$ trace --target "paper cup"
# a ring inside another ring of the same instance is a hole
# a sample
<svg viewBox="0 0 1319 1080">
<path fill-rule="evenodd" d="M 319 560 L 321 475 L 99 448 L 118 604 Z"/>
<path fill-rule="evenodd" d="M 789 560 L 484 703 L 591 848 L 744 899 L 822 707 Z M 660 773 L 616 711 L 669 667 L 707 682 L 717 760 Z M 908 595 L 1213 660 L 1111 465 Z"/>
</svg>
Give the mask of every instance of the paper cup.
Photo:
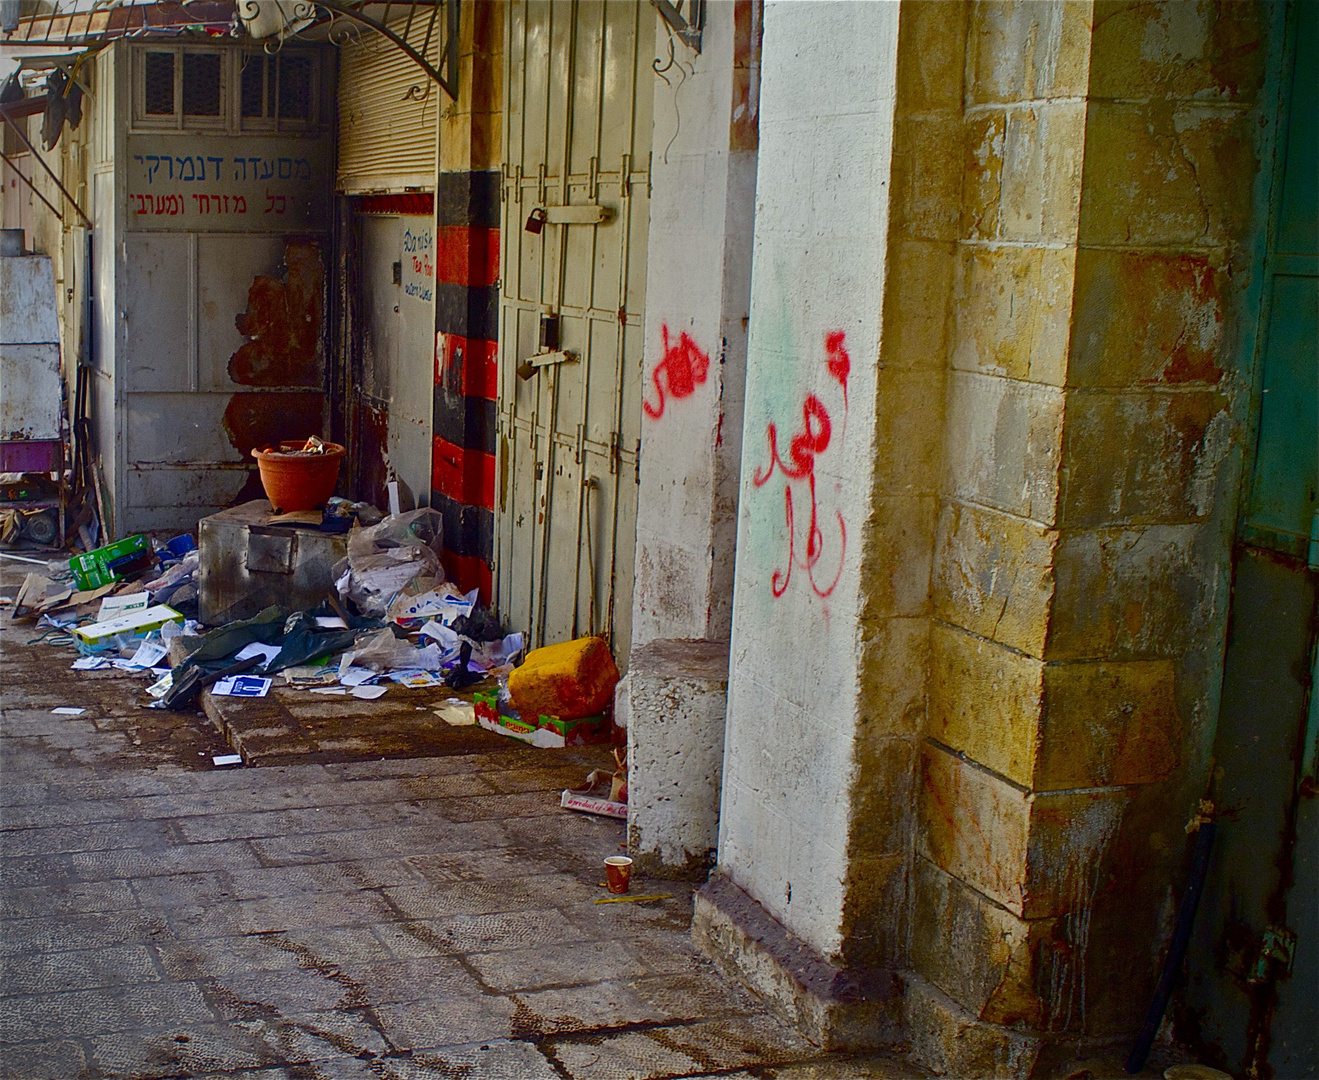
<svg viewBox="0 0 1319 1080">
<path fill-rule="evenodd" d="M 604 859 L 607 876 L 608 891 L 615 894 L 624 894 L 629 891 L 629 887 L 632 859 L 624 856 L 611 856 Z"/>
</svg>

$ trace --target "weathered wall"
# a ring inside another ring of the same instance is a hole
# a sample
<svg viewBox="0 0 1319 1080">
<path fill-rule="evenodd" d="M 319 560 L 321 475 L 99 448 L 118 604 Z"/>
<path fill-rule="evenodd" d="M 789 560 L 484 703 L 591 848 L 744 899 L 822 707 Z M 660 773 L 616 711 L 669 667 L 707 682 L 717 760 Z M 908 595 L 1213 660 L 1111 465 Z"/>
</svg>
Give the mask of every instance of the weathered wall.
<svg viewBox="0 0 1319 1080">
<path fill-rule="evenodd" d="M 859 724 L 863 710 L 857 648 L 863 600 L 861 537 L 870 512 L 872 463 L 876 453 L 876 364 L 884 270 L 898 6 L 889 4 L 773 3 L 764 8 L 760 144 L 728 718 L 719 856 L 720 869 L 800 939 L 826 958 L 838 957 L 844 945 L 843 909 Z"/>
<path fill-rule="evenodd" d="M 977 1019 L 1047 1031 L 1103 1035 L 1131 1029 L 1144 1009 L 1175 909 L 1186 846 L 1182 829 L 1203 790 L 1216 710 L 1241 442 L 1240 308 L 1251 280 L 1253 187 L 1261 177 L 1258 97 L 1271 52 L 1267 5 L 1097 4 L 976 4 L 970 7 L 963 128 L 966 163 L 951 326 L 943 479 L 933 567 L 927 735 L 920 759 L 912 948 L 915 970 Z"/>
<path fill-rule="evenodd" d="M 656 86 L 647 263 L 645 372 L 632 641 L 635 647 L 657 638 L 727 639 L 731 628 L 734 554 L 756 173 L 757 103 L 751 91 L 751 62 L 758 50 L 758 5 L 750 0 L 718 0 L 707 5 L 701 52 L 696 54 L 674 38 L 674 64 Z M 668 62 L 668 37 L 662 27 L 657 34 L 660 67 Z"/>
<path fill-rule="evenodd" d="M 759 182 L 720 868 L 800 941 L 851 970 L 906 968 L 908 1035 L 927 1064 L 958 1075 L 1026 1075 L 1065 1051 L 1059 1036 L 1126 1037 L 1147 1004 L 1184 876 L 1186 823 L 1204 789 L 1216 710 L 1247 387 L 1251 311 L 1273 110 L 1261 91 L 1276 60 L 1282 7 L 1209 3 L 952 3 L 771 5 L 766 16 L 761 168 Z"/>
</svg>

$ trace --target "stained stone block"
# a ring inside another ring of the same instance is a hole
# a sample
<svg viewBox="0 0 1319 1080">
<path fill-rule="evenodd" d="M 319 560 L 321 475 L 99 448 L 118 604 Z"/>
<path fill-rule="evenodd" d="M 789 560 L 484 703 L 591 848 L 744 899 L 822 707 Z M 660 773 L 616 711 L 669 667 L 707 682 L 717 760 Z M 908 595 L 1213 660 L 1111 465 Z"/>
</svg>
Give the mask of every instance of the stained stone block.
<svg viewBox="0 0 1319 1080">
<path fill-rule="evenodd" d="M 628 738 L 629 848 L 642 871 L 663 876 L 702 876 L 711 863 L 717 842 L 728 681 L 728 643 L 691 639 L 659 639 L 632 651 L 629 667 Z"/>
</svg>

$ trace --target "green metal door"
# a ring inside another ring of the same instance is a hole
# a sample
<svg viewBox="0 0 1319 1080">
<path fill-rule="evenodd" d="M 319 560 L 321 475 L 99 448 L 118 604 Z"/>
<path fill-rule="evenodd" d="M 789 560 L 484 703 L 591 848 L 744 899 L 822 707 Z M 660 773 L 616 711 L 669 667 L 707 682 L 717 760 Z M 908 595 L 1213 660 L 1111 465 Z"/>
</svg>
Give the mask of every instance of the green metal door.
<svg viewBox="0 0 1319 1080">
<path fill-rule="evenodd" d="M 1265 262 L 1257 369 L 1256 432 L 1237 533 L 1230 628 L 1215 753 L 1214 799 L 1221 824 L 1190 962 L 1182 1034 L 1193 1034 L 1209 1057 L 1239 1076 L 1290 1078 L 1319 1076 L 1319 801 L 1315 797 L 1316 741 L 1319 735 L 1313 694 L 1319 571 L 1319 351 L 1319 3 L 1290 4 L 1289 19 L 1294 55 Z"/>
</svg>

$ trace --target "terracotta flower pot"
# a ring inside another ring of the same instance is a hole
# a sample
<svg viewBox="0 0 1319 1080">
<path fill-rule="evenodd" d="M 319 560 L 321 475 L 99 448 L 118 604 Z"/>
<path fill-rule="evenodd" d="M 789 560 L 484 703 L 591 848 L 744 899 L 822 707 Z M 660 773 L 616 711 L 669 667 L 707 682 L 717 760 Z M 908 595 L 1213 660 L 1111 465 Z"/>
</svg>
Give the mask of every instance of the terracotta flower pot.
<svg viewBox="0 0 1319 1080">
<path fill-rule="evenodd" d="M 283 441 L 279 446 L 257 447 L 251 451 L 258 462 L 261 481 L 272 507 L 281 512 L 307 511 L 323 507 L 334 491 L 340 466 L 346 449 L 341 445 L 326 441 L 323 453 L 302 452 L 305 440 Z"/>
</svg>

